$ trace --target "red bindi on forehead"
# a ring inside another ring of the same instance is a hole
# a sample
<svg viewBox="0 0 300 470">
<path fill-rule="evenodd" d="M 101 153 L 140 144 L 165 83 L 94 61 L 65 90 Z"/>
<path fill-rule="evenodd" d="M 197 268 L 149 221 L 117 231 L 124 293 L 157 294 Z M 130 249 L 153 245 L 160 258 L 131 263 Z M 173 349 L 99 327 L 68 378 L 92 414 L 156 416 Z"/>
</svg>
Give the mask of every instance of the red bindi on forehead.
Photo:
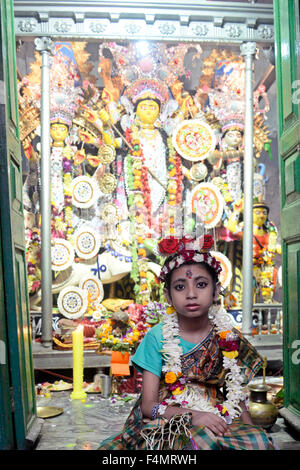
<svg viewBox="0 0 300 470">
<path fill-rule="evenodd" d="M 193 275 L 192 271 L 191 270 L 187 270 L 186 273 L 186 275 L 188 279 L 192 279 Z"/>
</svg>

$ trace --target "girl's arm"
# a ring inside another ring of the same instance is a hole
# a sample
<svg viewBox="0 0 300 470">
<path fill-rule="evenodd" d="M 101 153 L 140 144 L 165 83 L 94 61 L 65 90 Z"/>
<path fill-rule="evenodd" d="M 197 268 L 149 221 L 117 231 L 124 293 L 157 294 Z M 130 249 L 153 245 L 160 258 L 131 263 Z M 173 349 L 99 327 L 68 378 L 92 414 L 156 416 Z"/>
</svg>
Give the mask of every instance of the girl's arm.
<svg viewBox="0 0 300 470">
<path fill-rule="evenodd" d="M 156 375 L 144 369 L 143 374 L 142 400 L 141 406 L 141 410 L 144 416 L 148 418 L 152 419 L 152 411 L 154 407 L 158 402 L 159 392 L 159 388 L 160 378 Z"/>
<path fill-rule="evenodd" d="M 240 416 L 242 421 L 246 424 L 252 424 L 253 426 L 253 422 L 252 420 L 249 412 L 246 406 L 244 401 L 242 402 L 240 402 L 239 405 L 241 407 L 242 411 L 241 416 Z"/>
<path fill-rule="evenodd" d="M 155 406 L 159 403 L 159 388 L 160 378 L 156 375 L 144 369 L 143 374 L 143 380 L 142 397 L 141 410 L 144 416 L 148 418 L 153 419 L 152 415 L 152 411 Z M 163 416 L 167 419 L 170 419 L 173 415 L 185 413 L 190 410 L 176 406 L 168 407 Z"/>
<path fill-rule="evenodd" d="M 227 430 L 227 426 L 224 420 L 212 413 L 195 411 L 177 406 L 168 406 L 163 416 L 168 420 L 176 414 L 183 414 L 189 412 L 192 414 L 192 424 L 198 426 L 206 426 L 218 435 L 223 435 Z M 143 375 L 143 381 L 142 398 L 141 409 L 143 416 L 152 419 L 152 409 L 158 404 L 159 396 L 159 388 L 160 378 L 151 372 L 144 370 Z"/>
</svg>

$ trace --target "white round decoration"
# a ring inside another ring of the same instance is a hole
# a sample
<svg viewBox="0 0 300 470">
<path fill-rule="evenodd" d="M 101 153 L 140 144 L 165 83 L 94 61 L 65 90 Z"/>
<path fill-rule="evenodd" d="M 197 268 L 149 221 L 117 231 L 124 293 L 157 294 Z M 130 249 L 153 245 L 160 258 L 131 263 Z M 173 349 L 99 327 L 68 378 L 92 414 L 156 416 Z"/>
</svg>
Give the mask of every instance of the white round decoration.
<svg viewBox="0 0 300 470">
<path fill-rule="evenodd" d="M 71 244 L 67 240 L 57 238 L 59 239 L 55 239 L 54 246 L 51 247 L 51 256 L 52 270 L 57 271 L 62 271 L 70 267 L 74 260 L 74 250 Z"/>
<path fill-rule="evenodd" d="M 178 153 L 185 159 L 195 162 L 203 160 L 208 156 L 211 151 L 215 149 L 216 144 L 216 140 L 214 132 L 208 124 L 198 119 L 194 119 L 190 120 L 185 120 L 180 123 L 173 132 L 172 139 L 173 144 Z"/>
<path fill-rule="evenodd" d="M 220 191 L 217 186 L 211 183 L 201 183 L 192 190 L 191 198 L 192 208 L 193 212 L 199 215 L 199 217 L 207 229 L 208 228 L 212 228 L 216 226 L 219 222 L 222 216 L 224 204 L 223 203 L 223 197 Z"/>
<path fill-rule="evenodd" d="M 60 291 L 57 302 L 57 305 L 61 314 L 67 318 L 71 319 L 75 319 L 81 317 L 86 313 L 88 305 L 87 292 L 80 288 L 75 286 L 68 286 Z"/>
<path fill-rule="evenodd" d="M 85 291 L 86 291 L 89 296 L 91 301 L 93 302 L 100 303 L 103 299 L 104 295 L 104 291 L 102 283 L 97 277 L 91 274 L 92 275 L 85 276 L 80 282 L 79 287 Z"/>
<path fill-rule="evenodd" d="M 229 284 L 231 280 L 232 276 L 232 266 L 230 260 L 223 254 L 219 252 L 211 251 L 210 253 L 220 262 L 222 269 L 221 274 L 220 272 L 219 278 L 223 288 L 225 289 Z"/>
<path fill-rule="evenodd" d="M 99 195 L 97 186 L 96 182 L 92 178 L 85 176 L 79 176 L 74 178 L 72 182 L 72 202 L 75 207 L 82 208 L 88 208 L 92 206 L 96 201 Z"/>
<path fill-rule="evenodd" d="M 90 227 L 83 227 L 77 231 L 74 237 L 75 243 L 75 250 L 77 254 L 80 258 L 86 259 L 90 259 L 94 257 L 98 254 L 100 248 L 101 242 L 100 236 L 95 230 Z"/>
</svg>

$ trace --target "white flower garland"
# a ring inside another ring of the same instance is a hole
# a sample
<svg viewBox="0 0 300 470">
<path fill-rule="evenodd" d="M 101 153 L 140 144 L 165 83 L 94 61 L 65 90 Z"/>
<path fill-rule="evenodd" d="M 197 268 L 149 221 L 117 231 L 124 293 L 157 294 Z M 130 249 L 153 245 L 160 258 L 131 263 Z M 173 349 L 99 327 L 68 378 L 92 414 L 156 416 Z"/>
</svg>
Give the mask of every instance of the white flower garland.
<svg viewBox="0 0 300 470">
<path fill-rule="evenodd" d="M 162 370 L 163 372 L 176 374 L 176 381 L 172 396 L 163 400 L 158 409 L 158 414 L 163 415 L 169 405 L 179 405 L 194 410 L 211 412 L 220 416 L 229 424 L 237 417 L 241 414 L 242 410 L 239 405 L 240 402 L 245 400 L 247 397 L 242 387 L 243 379 L 240 368 L 237 363 L 236 356 L 238 351 L 233 351 L 233 354 L 223 352 L 223 368 L 228 371 L 225 378 L 225 382 L 227 390 L 227 398 L 220 407 L 213 406 L 208 399 L 204 398 L 201 388 L 195 384 L 187 383 L 181 369 L 181 356 L 183 352 L 180 342 L 178 320 L 177 313 L 170 309 L 171 313 L 167 310 L 163 317 L 163 325 L 162 329 L 163 337 L 163 347 L 162 351 L 164 363 Z M 215 330 L 217 334 L 226 332 L 232 335 L 232 328 L 230 317 L 222 307 L 213 305 L 210 309 L 209 314 L 212 318 Z"/>
</svg>

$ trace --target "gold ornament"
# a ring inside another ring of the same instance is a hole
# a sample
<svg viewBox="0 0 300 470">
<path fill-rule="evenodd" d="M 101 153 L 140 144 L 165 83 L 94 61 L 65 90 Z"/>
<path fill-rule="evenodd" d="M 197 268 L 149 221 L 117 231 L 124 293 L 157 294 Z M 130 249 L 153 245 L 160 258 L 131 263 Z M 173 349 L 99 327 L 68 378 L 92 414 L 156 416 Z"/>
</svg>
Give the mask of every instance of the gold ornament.
<svg viewBox="0 0 300 470">
<path fill-rule="evenodd" d="M 116 152 L 114 147 L 111 145 L 105 144 L 101 146 L 98 152 L 98 155 L 101 163 L 104 164 L 109 164 L 113 162 L 116 156 Z"/>
<path fill-rule="evenodd" d="M 200 162 L 193 165 L 190 170 L 190 175 L 193 181 L 202 181 L 207 175 L 207 169 L 206 165 L 201 162 Z"/>
<path fill-rule="evenodd" d="M 106 194 L 112 193 L 115 189 L 117 185 L 117 181 L 114 175 L 110 173 L 105 173 L 101 178 L 99 182 L 99 187 L 102 192 Z"/>
<path fill-rule="evenodd" d="M 108 203 L 104 205 L 101 212 L 101 217 L 105 222 L 110 223 L 113 221 L 114 222 L 117 220 L 118 216 L 118 209 L 116 205 L 112 203 Z"/>
</svg>

